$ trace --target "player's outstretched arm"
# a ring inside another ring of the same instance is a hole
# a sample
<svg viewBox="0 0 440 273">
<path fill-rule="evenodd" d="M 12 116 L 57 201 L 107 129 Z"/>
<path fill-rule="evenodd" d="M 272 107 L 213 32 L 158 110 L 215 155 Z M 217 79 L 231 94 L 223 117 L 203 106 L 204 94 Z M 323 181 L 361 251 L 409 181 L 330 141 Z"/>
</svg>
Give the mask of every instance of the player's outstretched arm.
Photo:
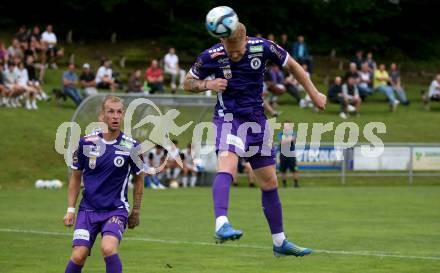
<svg viewBox="0 0 440 273">
<path fill-rule="evenodd" d="M 133 208 L 131 213 L 128 219 L 128 227 L 131 229 L 139 225 L 140 221 L 140 210 L 143 192 L 144 180 L 144 173 L 142 172 L 137 175 L 135 175 L 134 181 L 133 202 Z"/>
<path fill-rule="evenodd" d="M 198 93 L 199 92 L 203 92 L 209 90 L 213 90 L 219 92 L 226 90 L 227 84 L 227 80 L 225 79 L 219 78 L 212 80 L 199 80 L 195 78 L 189 73 L 186 76 L 184 83 L 184 88 L 186 91 Z"/>
<path fill-rule="evenodd" d="M 321 110 L 325 110 L 326 100 L 326 96 L 318 91 L 304 70 L 293 58 L 289 56 L 288 59 L 289 57 L 287 64 L 287 68 L 304 88 L 310 97 L 313 102 L 315 106 Z"/>
<path fill-rule="evenodd" d="M 67 226 L 71 226 L 74 224 L 75 220 L 75 209 L 78 196 L 80 191 L 81 183 L 82 171 L 80 170 L 72 170 L 72 173 L 69 181 L 68 192 L 68 207 L 67 212 L 63 219 L 64 225 Z"/>
</svg>

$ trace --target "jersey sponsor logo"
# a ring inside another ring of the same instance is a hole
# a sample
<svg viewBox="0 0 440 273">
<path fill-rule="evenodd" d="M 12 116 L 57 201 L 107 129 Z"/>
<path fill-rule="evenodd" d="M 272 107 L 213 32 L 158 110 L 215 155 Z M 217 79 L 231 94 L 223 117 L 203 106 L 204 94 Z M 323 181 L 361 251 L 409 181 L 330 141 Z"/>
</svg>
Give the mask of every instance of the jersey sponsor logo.
<svg viewBox="0 0 440 273">
<path fill-rule="evenodd" d="M 229 59 L 227 58 L 220 58 L 219 60 L 218 58 L 218 63 L 221 64 L 228 64 L 229 63 Z"/>
<path fill-rule="evenodd" d="M 257 57 L 263 57 L 263 53 L 257 53 L 253 54 L 249 54 L 248 56 L 248 59 L 251 59 Z"/>
<path fill-rule="evenodd" d="M 276 55 L 280 60 L 283 60 L 284 58 L 283 54 L 276 48 L 274 44 L 270 45 L 270 51 Z"/>
<path fill-rule="evenodd" d="M 245 146 L 243 140 L 235 135 L 229 134 L 228 133 L 226 143 L 230 145 L 232 145 L 239 148 L 240 149 L 244 151 L 245 150 Z"/>
<path fill-rule="evenodd" d="M 211 59 L 215 59 L 217 57 L 225 55 L 225 53 L 223 52 L 216 52 L 214 53 L 213 53 L 210 55 Z"/>
<path fill-rule="evenodd" d="M 117 150 L 116 149 L 115 154 L 120 155 L 130 155 L 130 152 L 126 151 L 123 151 Z"/>
<path fill-rule="evenodd" d="M 90 239 L 90 234 L 88 230 L 84 229 L 77 229 L 74 231 L 73 240 L 84 240 L 89 241 Z"/>
<path fill-rule="evenodd" d="M 121 140 L 119 144 L 121 146 L 125 148 L 130 149 L 133 147 L 133 143 L 129 142 L 125 140 Z"/>
<path fill-rule="evenodd" d="M 90 156 L 89 159 L 89 168 L 91 169 L 95 169 L 96 167 L 96 156 Z"/>
<path fill-rule="evenodd" d="M 263 52 L 263 45 L 257 45 L 255 46 L 251 46 L 249 47 L 249 51 L 252 53 Z"/>
<path fill-rule="evenodd" d="M 123 157 L 122 156 L 118 156 L 114 158 L 114 165 L 117 167 L 122 167 L 124 165 L 125 161 Z"/>
<path fill-rule="evenodd" d="M 250 63 L 252 68 L 256 70 L 256 69 L 260 68 L 261 64 L 261 60 L 258 58 L 253 58 Z"/>
</svg>

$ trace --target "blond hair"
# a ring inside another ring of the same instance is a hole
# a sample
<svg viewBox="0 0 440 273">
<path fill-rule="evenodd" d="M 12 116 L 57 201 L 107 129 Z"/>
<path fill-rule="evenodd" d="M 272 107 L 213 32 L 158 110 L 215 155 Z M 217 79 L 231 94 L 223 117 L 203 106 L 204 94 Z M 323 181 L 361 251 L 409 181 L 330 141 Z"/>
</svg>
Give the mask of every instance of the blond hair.
<svg viewBox="0 0 440 273">
<path fill-rule="evenodd" d="M 105 97 L 101 105 L 101 113 L 104 113 L 105 109 L 105 106 L 107 102 L 112 102 L 121 103 L 123 106 L 123 99 L 120 98 L 116 96 L 110 95 L 109 95 Z"/>
<path fill-rule="evenodd" d="M 246 28 L 243 23 L 238 23 L 236 30 L 232 33 L 232 35 L 225 39 L 224 40 L 226 43 L 231 44 L 239 43 L 245 41 L 247 36 L 246 35 Z"/>
</svg>

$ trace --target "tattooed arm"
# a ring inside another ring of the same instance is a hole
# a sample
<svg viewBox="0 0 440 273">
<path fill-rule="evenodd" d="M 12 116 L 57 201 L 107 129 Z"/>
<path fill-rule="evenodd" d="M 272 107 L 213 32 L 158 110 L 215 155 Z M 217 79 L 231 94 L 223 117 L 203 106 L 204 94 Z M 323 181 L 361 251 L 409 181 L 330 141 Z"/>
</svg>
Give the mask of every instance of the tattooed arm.
<svg viewBox="0 0 440 273">
<path fill-rule="evenodd" d="M 129 228 L 133 228 L 139 225 L 140 219 L 139 221 L 140 210 L 143 192 L 144 177 L 144 173 L 142 172 L 135 176 L 133 196 L 133 208 L 128 220 L 128 224 Z"/>
<path fill-rule="evenodd" d="M 195 78 L 189 73 L 186 76 L 184 83 L 184 89 L 187 91 L 198 93 L 199 92 L 203 92 L 209 90 L 213 90 L 219 92 L 221 92 L 225 90 L 227 86 L 227 80 L 225 79 L 219 78 L 212 80 L 199 80 Z"/>
</svg>

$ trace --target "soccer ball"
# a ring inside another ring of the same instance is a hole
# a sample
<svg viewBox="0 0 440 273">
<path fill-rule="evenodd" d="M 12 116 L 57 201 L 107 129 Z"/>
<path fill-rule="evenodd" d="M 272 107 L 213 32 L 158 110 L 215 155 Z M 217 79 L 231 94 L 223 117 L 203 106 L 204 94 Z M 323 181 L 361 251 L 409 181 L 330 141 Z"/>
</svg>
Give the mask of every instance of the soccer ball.
<svg viewBox="0 0 440 273">
<path fill-rule="evenodd" d="M 220 6 L 214 8 L 209 11 L 206 17 L 206 27 L 209 34 L 216 38 L 226 38 L 230 36 L 236 29 L 238 25 L 238 16 L 232 8 L 225 6 Z"/>
<path fill-rule="evenodd" d="M 177 189 L 179 186 L 178 182 L 176 180 L 172 180 L 169 185 L 169 187 L 173 189 Z"/>
<path fill-rule="evenodd" d="M 45 186 L 45 182 L 42 180 L 40 179 L 35 182 L 35 187 L 38 189 L 44 188 Z"/>
</svg>

